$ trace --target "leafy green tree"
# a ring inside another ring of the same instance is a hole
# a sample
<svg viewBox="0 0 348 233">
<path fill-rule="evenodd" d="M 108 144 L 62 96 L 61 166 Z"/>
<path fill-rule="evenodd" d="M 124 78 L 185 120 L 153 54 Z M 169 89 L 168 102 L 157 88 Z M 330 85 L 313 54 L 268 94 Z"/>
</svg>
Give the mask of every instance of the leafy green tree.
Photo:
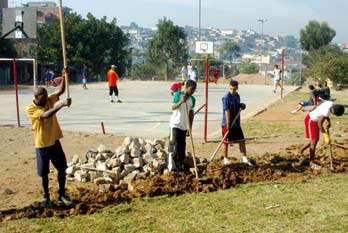
<svg viewBox="0 0 348 233">
<path fill-rule="evenodd" d="M 234 59 L 235 58 L 240 57 L 240 49 L 239 45 L 233 42 L 229 42 L 231 43 L 226 43 L 221 47 L 220 51 L 222 59 L 224 59 L 230 61 L 230 62 L 231 72 L 233 68 L 234 67 L 232 63 Z"/>
<path fill-rule="evenodd" d="M 173 24 L 171 20 L 165 18 L 160 20 L 157 25 L 158 32 L 148 43 L 148 47 L 147 56 L 150 63 L 151 64 L 159 67 L 164 71 L 165 79 L 167 81 L 171 71 L 180 67 L 187 61 L 188 57 L 187 42 L 186 35 L 183 28 L 180 27 Z M 172 65 L 172 70 L 170 68 Z"/>
<path fill-rule="evenodd" d="M 338 46 L 334 45 L 329 45 L 321 47 L 317 50 L 314 50 L 310 51 L 308 55 L 304 56 L 304 60 L 303 62 L 308 68 L 304 74 L 308 77 L 313 77 L 319 81 L 323 81 L 327 79 L 328 77 L 328 65 L 329 67 L 333 60 L 334 61 L 342 57 L 346 57 L 346 55 L 340 50 Z"/>
<path fill-rule="evenodd" d="M 324 68 L 324 72 L 327 78 L 328 78 L 336 84 L 348 84 L 348 57 L 346 56 L 342 56 L 332 59 L 328 60 L 326 65 Z"/>
<path fill-rule="evenodd" d="M 117 71 L 120 75 L 124 72 L 127 58 L 130 53 L 130 49 L 128 47 L 129 39 L 116 24 L 116 19 L 114 19 L 108 24 L 106 17 L 97 20 L 90 12 L 85 19 L 75 13 L 64 12 L 64 21 L 67 50 L 67 61 L 68 65 L 80 70 L 83 64 L 87 64 L 91 73 L 104 75 L 111 64 L 117 65 Z M 52 63 L 56 65 L 58 70 L 62 67 L 62 54 L 60 34 L 60 23 L 58 21 L 49 25 L 45 25 L 39 29 L 37 41 L 38 41 L 39 57 L 43 64 L 48 64 Z"/>
<path fill-rule="evenodd" d="M 244 61 L 242 64 L 241 68 L 240 69 L 240 73 L 247 74 L 251 74 L 258 73 L 258 68 L 257 64 L 253 63 L 249 60 L 248 61 Z"/>
<path fill-rule="evenodd" d="M 155 67 L 151 65 L 147 64 L 143 64 L 141 65 L 133 65 L 130 71 L 131 76 L 145 78 L 156 73 Z"/>
<path fill-rule="evenodd" d="M 336 34 L 335 30 L 329 27 L 328 23 L 323 21 L 320 25 L 320 23 L 316 21 L 309 21 L 308 25 L 303 29 L 300 30 L 300 40 L 301 48 L 307 51 L 319 49 L 321 47 L 329 44 L 335 36 Z"/>
<path fill-rule="evenodd" d="M 291 73 L 291 74 L 289 82 L 290 85 L 303 85 L 305 81 L 304 77 L 302 77 L 304 76 L 299 73 L 301 72 L 295 72 Z"/>
<path fill-rule="evenodd" d="M 232 62 L 234 58 L 240 57 L 239 51 L 240 53 L 240 46 L 239 48 L 238 44 L 231 42 L 228 43 L 224 43 L 221 48 L 220 51 L 221 56 L 222 58 L 231 62 Z"/>
</svg>

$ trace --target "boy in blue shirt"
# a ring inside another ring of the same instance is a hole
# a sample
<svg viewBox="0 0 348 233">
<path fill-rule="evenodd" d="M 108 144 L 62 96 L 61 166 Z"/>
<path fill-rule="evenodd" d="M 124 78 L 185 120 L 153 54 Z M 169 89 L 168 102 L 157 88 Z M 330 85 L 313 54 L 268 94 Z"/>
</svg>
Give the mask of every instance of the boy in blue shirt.
<svg viewBox="0 0 348 233">
<path fill-rule="evenodd" d="M 237 116 L 240 110 L 244 110 L 247 106 L 243 103 L 240 103 L 240 97 L 238 91 L 237 93 L 238 87 L 238 82 L 234 80 L 231 80 L 229 86 L 229 91 L 224 96 L 222 100 L 223 104 L 222 129 L 222 135 L 224 136 L 228 130 L 228 134 L 224 142 L 224 151 L 223 149 L 224 157 L 224 165 L 228 165 L 231 163 L 228 157 L 228 145 L 234 143 L 234 142 L 239 143 L 239 148 L 242 155 L 242 162 L 247 164 L 251 166 L 252 165 L 246 155 L 246 149 L 244 136 L 241 128 L 240 119 L 240 114 L 237 119 L 233 125 L 231 125 L 234 120 Z"/>
</svg>

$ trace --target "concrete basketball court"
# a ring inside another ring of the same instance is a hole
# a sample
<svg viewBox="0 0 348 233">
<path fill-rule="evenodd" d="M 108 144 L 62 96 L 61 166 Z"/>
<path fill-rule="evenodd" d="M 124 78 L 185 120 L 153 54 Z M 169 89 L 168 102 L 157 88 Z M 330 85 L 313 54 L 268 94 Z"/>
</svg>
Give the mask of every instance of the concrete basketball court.
<svg viewBox="0 0 348 233">
<path fill-rule="evenodd" d="M 70 96 L 72 99 L 72 104 L 70 108 L 64 108 L 60 111 L 57 114 L 62 130 L 87 132 L 102 133 L 101 122 L 104 123 L 106 133 L 123 135 L 128 136 L 137 136 L 149 138 L 161 138 L 169 135 L 169 120 L 172 112 L 171 107 L 172 98 L 169 88 L 172 82 L 148 81 L 120 81 L 118 85 L 120 99 L 124 102 L 120 103 L 110 103 L 108 93 L 108 86 L 106 82 L 98 83 L 87 83 L 88 90 L 82 89 L 82 85 L 70 85 Z M 271 91 L 275 88 L 269 85 L 239 85 L 239 91 L 241 98 L 241 102 L 246 103 L 247 109 L 241 112 L 242 121 L 247 119 L 253 116 L 271 104 L 280 99 L 280 92 L 275 94 Z M 210 83 L 209 88 L 208 113 L 208 122 L 207 139 L 215 139 L 221 136 L 222 97 L 228 90 L 228 84 L 218 84 Z M 0 91 L 0 125 L 17 125 L 17 120 L 15 96 L 15 90 Z M 25 108 L 33 99 L 33 89 L 19 90 L 19 102 L 20 122 L 21 126 L 31 127 L 29 120 L 25 112 Z M 193 126 L 193 135 L 194 139 L 203 139 L 204 125 L 204 107 L 200 112 L 195 115 Z M 205 98 L 205 83 L 198 83 L 197 90 L 194 96 L 197 98 L 195 111 L 204 104 Z M 283 96 L 294 90 L 297 87 L 285 86 Z M 57 88 L 49 87 L 47 92 L 52 93 Z M 60 98 L 66 98 L 65 94 Z"/>
</svg>

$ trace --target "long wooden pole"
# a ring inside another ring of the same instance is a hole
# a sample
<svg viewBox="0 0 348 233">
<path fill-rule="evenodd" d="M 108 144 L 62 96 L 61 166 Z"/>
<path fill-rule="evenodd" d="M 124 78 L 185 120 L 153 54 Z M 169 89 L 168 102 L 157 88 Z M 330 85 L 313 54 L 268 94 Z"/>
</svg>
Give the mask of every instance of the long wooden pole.
<svg viewBox="0 0 348 233">
<path fill-rule="evenodd" d="M 195 151 L 194 146 L 192 134 L 192 130 L 189 116 L 189 112 L 187 104 L 187 102 L 185 102 L 185 106 L 186 114 L 187 124 L 190 137 L 191 145 L 192 149 L 192 153 L 194 165 L 196 177 L 196 179 L 199 179 L 197 166 L 196 161 Z"/>
<path fill-rule="evenodd" d="M 62 4 L 62 0 L 59 0 L 59 8 L 60 18 L 61 36 L 62 50 L 63 56 L 63 60 L 64 68 L 68 68 L 67 64 L 66 53 L 65 33 L 64 28 L 64 20 Z M 70 97 L 69 87 L 68 78 L 68 73 L 70 72 L 65 72 L 65 77 L 64 75 L 65 80 L 66 90 L 67 95 L 67 99 L 71 98 Z"/>
<path fill-rule="evenodd" d="M 229 127 L 226 132 L 222 139 L 218 145 L 216 149 L 213 153 L 210 159 L 208 160 L 211 161 L 212 161 L 216 155 L 221 146 L 227 137 L 230 130 L 230 128 Z M 239 111 L 232 122 L 230 127 L 233 127 L 233 126 L 237 120 L 241 112 L 241 109 L 239 109 Z"/>
</svg>

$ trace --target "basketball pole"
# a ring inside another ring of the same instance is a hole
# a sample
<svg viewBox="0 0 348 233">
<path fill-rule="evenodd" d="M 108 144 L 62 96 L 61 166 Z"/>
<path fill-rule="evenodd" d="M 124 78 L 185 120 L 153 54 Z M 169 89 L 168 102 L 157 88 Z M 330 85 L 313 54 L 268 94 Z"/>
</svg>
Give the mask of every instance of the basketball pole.
<svg viewBox="0 0 348 233">
<path fill-rule="evenodd" d="M 64 22 L 62 4 L 62 0 L 59 0 L 59 9 L 60 19 L 61 37 L 62 48 L 63 60 L 64 68 L 68 68 L 67 64 L 66 51 L 65 35 L 64 26 Z M 69 85 L 68 80 L 68 72 L 66 72 L 64 76 L 65 80 L 66 90 L 67 95 L 67 99 L 70 99 Z"/>
</svg>

